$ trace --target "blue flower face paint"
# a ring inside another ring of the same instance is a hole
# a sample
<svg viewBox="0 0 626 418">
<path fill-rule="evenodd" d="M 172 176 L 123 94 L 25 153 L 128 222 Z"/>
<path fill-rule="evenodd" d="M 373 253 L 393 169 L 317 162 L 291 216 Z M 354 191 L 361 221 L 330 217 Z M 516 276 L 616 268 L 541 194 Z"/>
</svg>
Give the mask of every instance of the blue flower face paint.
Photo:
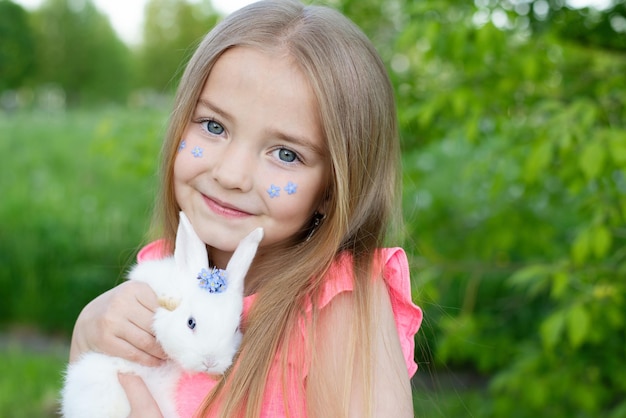
<svg viewBox="0 0 626 418">
<path fill-rule="evenodd" d="M 201 158 L 203 155 L 203 149 L 200 147 L 196 146 L 196 148 L 195 146 L 191 152 L 195 158 Z"/>
<path fill-rule="evenodd" d="M 181 152 L 186 146 L 186 141 L 184 140 L 182 140 L 178 148 L 178 152 Z"/>
<path fill-rule="evenodd" d="M 291 181 L 290 180 L 284 188 L 288 195 L 292 195 L 296 193 L 297 189 L 297 185 Z"/>
<path fill-rule="evenodd" d="M 274 198 L 279 196 L 280 190 L 281 189 L 273 184 L 272 184 L 268 190 L 267 188 L 267 193 L 269 194 L 270 198 Z"/>
</svg>

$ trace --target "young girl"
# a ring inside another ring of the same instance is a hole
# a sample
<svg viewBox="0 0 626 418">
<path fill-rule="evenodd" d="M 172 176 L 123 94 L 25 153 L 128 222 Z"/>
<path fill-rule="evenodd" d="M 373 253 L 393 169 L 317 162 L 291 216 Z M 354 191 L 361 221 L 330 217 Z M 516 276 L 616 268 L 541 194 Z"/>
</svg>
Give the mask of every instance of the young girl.
<svg viewBox="0 0 626 418">
<path fill-rule="evenodd" d="M 399 217 L 399 149 L 393 93 L 384 66 L 372 45 L 357 27 L 334 10 L 281 0 L 257 2 L 230 15 L 207 35 L 191 59 L 182 78 L 163 149 L 162 190 L 158 207 L 163 238 L 148 245 L 138 255 L 139 262 L 171 254 L 180 210 L 184 211 L 207 247 L 211 265 L 224 268 L 239 240 L 258 225 L 266 233 L 245 282 L 244 338 L 233 366 L 222 378 L 195 373 L 182 376 L 175 396 L 181 416 L 310 417 L 413 416 L 410 380 L 417 368 L 413 358 L 414 338 L 421 321 L 421 311 L 411 302 L 408 265 L 402 249 L 381 248 L 389 225 Z M 158 305 L 149 287 L 129 281 L 95 299 L 79 315 L 72 340 L 71 360 L 92 349 L 151 365 L 157 364 L 164 357 L 151 332 L 151 318 Z M 142 383 L 135 376 L 119 376 L 132 404 L 134 416 L 160 415 Z"/>
</svg>

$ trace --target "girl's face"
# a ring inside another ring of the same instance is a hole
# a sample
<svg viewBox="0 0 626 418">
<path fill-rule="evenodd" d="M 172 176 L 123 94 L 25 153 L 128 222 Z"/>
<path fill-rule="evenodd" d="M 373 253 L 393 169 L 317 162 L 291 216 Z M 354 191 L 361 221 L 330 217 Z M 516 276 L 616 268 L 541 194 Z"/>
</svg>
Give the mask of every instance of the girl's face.
<svg viewBox="0 0 626 418">
<path fill-rule="evenodd" d="M 188 217 L 199 236 L 209 247 L 212 263 L 223 269 L 239 241 L 256 227 L 263 227 L 265 235 L 261 245 L 275 244 L 307 228 L 315 210 L 322 212 L 322 197 L 327 181 L 328 159 L 317 110 L 316 100 L 304 75 L 287 55 L 274 55 L 243 47 L 236 47 L 224 53 L 215 64 L 202 91 L 191 121 L 187 125 L 174 165 L 174 185 L 177 202 Z"/>
</svg>

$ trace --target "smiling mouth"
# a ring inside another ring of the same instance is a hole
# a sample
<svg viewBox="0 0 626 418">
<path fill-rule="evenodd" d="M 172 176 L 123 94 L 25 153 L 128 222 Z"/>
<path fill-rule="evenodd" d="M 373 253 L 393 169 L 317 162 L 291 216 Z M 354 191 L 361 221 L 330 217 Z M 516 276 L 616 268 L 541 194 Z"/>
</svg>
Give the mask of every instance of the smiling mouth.
<svg viewBox="0 0 626 418">
<path fill-rule="evenodd" d="M 202 195 L 205 202 L 210 209 L 215 213 L 222 216 L 230 218 L 241 218 L 251 216 L 253 215 L 240 209 L 217 200 L 210 198 L 206 195 Z"/>
</svg>

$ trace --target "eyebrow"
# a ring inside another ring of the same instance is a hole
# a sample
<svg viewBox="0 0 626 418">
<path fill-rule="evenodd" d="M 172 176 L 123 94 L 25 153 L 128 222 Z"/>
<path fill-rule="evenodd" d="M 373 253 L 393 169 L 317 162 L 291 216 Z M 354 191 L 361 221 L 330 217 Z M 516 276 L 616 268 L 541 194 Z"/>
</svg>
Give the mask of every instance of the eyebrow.
<svg viewBox="0 0 626 418">
<path fill-rule="evenodd" d="M 324 156 L 325 150 L 323 147 L 313 143 L 312 141 L 305 137 L 293 135 L 288 134 L 281 131 L 275 130 L 268 131 L 270 135 L 288 143 L 292 144 L 309 149 L 310 150 L 319 156 Z"/>
<path fill-rule="evenodd" d="M 265 132 L 270 136 L 292 144 L 307 148 L 313 152 L 321 156 L 325 155 L 325 147 L 315 144 L 309 139 L 307 137 L 286 133 L 282 131 L 274 129 L 271 129 Z M 198 105 L 202 106 L 219 114 L 219 116 L 231 122 L 235 119 L 231 114 L 217 105 L 207 98 L 200 98 L 198 101 Z"/>
<path fill-rule="evenodd" d="M 219 114 L 219 116 L 231 121 L 234 119 L 232 115 L 228 112 L 218 106 L 206 98 L 200 98 L 198 101 L 198 106 L 202 106 L 206 108 Z"/>
</svg>

